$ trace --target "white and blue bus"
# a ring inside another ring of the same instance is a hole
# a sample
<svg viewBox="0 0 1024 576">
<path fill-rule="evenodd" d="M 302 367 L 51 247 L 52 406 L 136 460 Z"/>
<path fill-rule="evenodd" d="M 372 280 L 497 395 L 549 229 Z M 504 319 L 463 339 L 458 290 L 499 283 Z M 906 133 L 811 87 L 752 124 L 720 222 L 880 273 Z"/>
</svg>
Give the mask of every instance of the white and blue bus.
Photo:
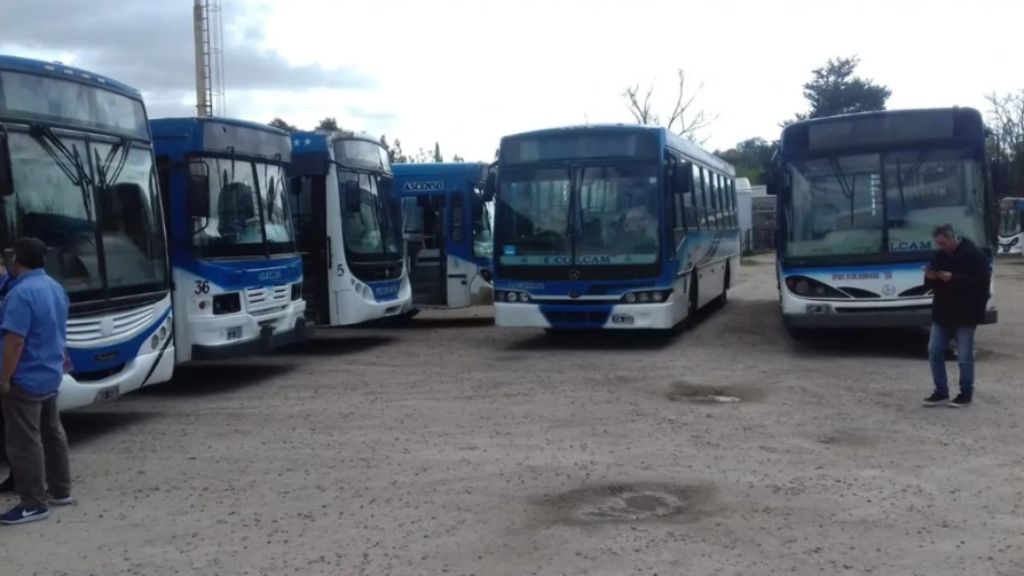
<svg viewBox="0 0 1024 576">
<path fill-rule="evenodd" d="M 578 329 L 672 329 L 709 304 L 724 304 L 739 271 L 740 244 L 733 167 L 664 128 L 617 125 L 552 129 L 503 137 L 496 170 L 489 175 L 485 195 L 495 197 L 495 314 L 497 326 L 542 327 L 551 330 Z"/>
<path fill-rule="evenodd" d="M 785 325 L 795 337 L 805 336 L 813 329 L 924 327 L 930 323 L 932 295 L 924 280 L 922 269 L 933 257 L 932 229 L 948 222 L 958 234 L 971 240 L 991 258 L 995 236 L 989 212 L 992 205 L 985 175 L 985 128 L 980 113 L 968 107 L 862 113 L 796 122 L 784 128 L 768 191 L 778 200 L 778 239 L 777 268 L 781 308 Z M 989 299 L 987 320 L 991 324 L 998 319 L 993 299 Z"/>
<path fill-rule="evenodd" d="M 61 64 L 0 55 L 0 212 L 0 245 L 9 250 L 16 237 L 37 237 L 47 245 L 46 272 L 63 286 L 71 300 L 66 340 L 71 367 L 61 386 L 58 407 L 65 410 L 108 401 L 146 385 L 167 381 L 172 377 L 174 362 L 172 311 L 164 223 L 160 202 L 149 127 L 141 94 L 137 90 L 101 75 Z"/>
<path fill-rule="evenodd" d="M 998 237 L 999 255 L 1013 255 L 1017 256 L 1024 255 L 1024 206 L 1024 198 L 1001 198 L 1000 203 L 1000 227 Z"/>
<path fill-rule="evenodd" d="M 287 170 L 290 181 L 289 196 L 298 247 L 303 254 L 303 296 L 319 326 L 353 326 L 397 317 L 412 313 L 411 289 L 405 269 L 399 204 L 394 195 L 394 179 L 387 149 L 369 135 L 340 131 L 329 134 L 320 132 L 292 132 L 292 161 Z"/>
<path fill-rule="evenodd" d="M 291 142 L 288 133 L 269 126 L 240 120 L 205 118 L 161 118 L 150 121 L 167 224 L 174 291 L 176 363 L 203 360 L 219 360 L 266 352 L 310 338 L 313 330 L 312 322 L 307 322 L 301 293 L 302 265 L 295 243 L 289 207 L 285 169 L 291 157 Z"/>
<path fill-rule="evenodd" d="M 484 200 L 484 190 L 489 166 L 483 163 L 417 163 L 394 165 L 395 190 L 402 203 L 403 229 L 406 244 L 407 268 L 413 292 L 413 304 L 419 308 L 455 309 L 478 305 L 493 304 L 491 261 L 493 246 L 493 201 Z"/>
</svg>

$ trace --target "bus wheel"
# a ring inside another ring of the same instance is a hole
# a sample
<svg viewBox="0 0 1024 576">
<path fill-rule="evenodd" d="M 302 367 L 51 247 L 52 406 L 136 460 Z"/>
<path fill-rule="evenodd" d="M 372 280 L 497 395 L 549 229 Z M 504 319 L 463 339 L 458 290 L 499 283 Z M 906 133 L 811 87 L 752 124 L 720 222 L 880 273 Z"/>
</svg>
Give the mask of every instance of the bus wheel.
<svg viewBox="0 0 1024 576">
<path fill-rule="evenodd" d="M 690 284 L 690 288 L 688 302 L 687 316 L 684 322 L 689 326 L 693 326 L 696 322 L 697 315 L 699 311 L 699 285 L 697 273 L 695 272 L 691 275 Z"/>
<path fill-rule="evenodd" d="M 716 300 L 716 308 L 724 308 L 728 302 L 728 292 L 731 281 L 731 271 L 729 266 L 727 263 L 724 279 L 722 293 Z"/>
</svg>

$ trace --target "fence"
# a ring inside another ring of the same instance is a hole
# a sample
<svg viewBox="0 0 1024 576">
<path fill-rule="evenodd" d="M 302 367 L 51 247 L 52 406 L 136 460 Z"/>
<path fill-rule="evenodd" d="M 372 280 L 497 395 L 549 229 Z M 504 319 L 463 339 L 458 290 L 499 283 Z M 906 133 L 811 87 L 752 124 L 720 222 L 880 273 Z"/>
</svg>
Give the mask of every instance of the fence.
<svg viewBox="0 0 1024 576">
<path fill-rule="evenodd" d="M 741 246 L 742 253 L 746 255 L 772 252 L 776 250 L 776 228 L 752 228 L 744 231 Z"/>
</svg>

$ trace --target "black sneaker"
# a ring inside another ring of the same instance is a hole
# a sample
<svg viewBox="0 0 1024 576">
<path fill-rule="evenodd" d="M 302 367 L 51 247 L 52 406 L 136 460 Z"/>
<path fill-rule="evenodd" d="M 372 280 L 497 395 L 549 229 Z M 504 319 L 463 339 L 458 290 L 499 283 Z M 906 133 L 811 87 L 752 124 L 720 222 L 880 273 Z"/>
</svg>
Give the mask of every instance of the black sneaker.
<svg viewBox="0 0 1024 576">
<path fill-rule="evenodd" d="M 949 401 L 949 394 L 941 394 L 937 392 L 932 392 L 934 393 L 923 401 L 923 405 L 926 407 L 934 407 Z"/>
<path fill-rule="evenodd" d="M 963 394 L 959 394 L 956 398 L 948 402 L 948 406 L 952 408 L 966 408 L 972 404 L 972 398 Z"/>
<path fill-rule="evenodd" d="M 11 493 L 15 491 L 15 483 L 13 477 L 13 475 L 9 475 L 3 482 L 0 482 L 0 493 Z"/>
</svg>

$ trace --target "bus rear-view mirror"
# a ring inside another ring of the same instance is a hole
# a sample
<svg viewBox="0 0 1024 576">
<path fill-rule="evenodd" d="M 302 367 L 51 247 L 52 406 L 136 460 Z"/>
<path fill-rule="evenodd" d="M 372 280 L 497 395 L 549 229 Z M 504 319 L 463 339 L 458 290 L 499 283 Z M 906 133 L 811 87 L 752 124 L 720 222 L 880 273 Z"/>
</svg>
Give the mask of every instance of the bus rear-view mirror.
<svg viewBox="0 0 1024 576">
<path fill-rule="evenodd" d="M 0 137 L 0 196 L 9 196 L 14 194 L 13 171 L 8 139 L 5 131 Z"/>
<path fill-rule="evenodd" d="M 350 180 L 345 182 L 344 195 L 345 210 L 349 212 L 357 212 L 360 210 L 361 198 L 361 192 L 358 181 Z"/>
<path fill-rule="evenodd" d="M 766 186 L 766 191 L 767 195 L 772 196 L 778 196 L 778 184 L 774 182 L 769 182 Z"/>
<path fill-rule="evenodd" d="M 210 187 L 209 176 L 205 174 L 190 174 L 188 177 L 186 194 L 189 212 L 190 215 L 197 218 L 209 218 L 211 214 L 210 199 Z"/>
<path fill-rule="evenodd" d="M 496 174 L 493 172 L 489 172 L 485 183 L 483 195 L 483 200 L 486 202 L 490 202 L 495 198 L 497 184 L 496 183 Z"/>
</svg>

